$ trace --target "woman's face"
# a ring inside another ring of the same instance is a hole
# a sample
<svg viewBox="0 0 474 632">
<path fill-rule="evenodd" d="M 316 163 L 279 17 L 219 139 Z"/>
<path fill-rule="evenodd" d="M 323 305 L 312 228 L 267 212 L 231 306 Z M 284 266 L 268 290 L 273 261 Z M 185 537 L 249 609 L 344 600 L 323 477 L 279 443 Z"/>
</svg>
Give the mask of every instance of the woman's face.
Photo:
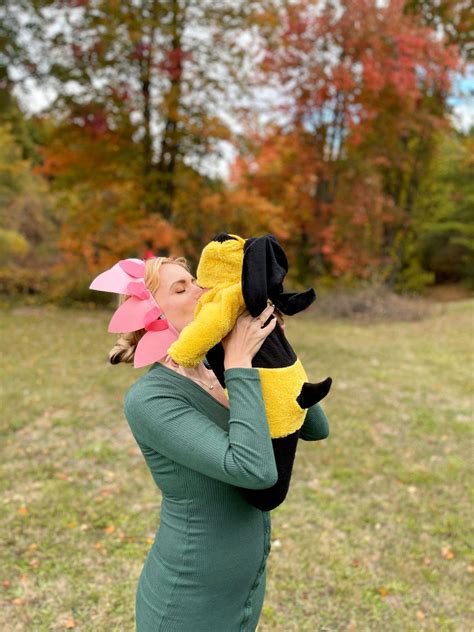
<svg viewBox="0 0 474 632">
<path fill-rule="evenodd" d="M 198 299 L 206 291 L 198 286 L 195 278 L 184 268 L 177 264 L 167 263 L 161 265 L 160 272 L 160 284 L 154 296 L 157 302 L 170 322 L 179 332 L 194 319 L 194 313 Z"/>
</svg>

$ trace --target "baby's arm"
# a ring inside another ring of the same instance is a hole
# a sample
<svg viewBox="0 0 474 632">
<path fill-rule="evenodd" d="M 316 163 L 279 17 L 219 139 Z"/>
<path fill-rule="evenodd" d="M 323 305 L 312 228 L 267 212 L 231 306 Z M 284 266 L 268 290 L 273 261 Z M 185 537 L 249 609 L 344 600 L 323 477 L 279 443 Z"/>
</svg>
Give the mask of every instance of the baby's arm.
<svg viewBox="0 0 474 632">
<path fill-rule="evenodd" d="M 224 338 L 232 329 L 239 314 L 240 303 L 238 299 L 238 294 L 230 288 L 225 288 L 208 303 L 204 303 L 194 320 L 181 331 L 179 338 L 170 346 L 168 353 L 174 361 L 183 366 L 188 367 L 197 366 L 204 358 L 207 352 Z"/>
</svg>

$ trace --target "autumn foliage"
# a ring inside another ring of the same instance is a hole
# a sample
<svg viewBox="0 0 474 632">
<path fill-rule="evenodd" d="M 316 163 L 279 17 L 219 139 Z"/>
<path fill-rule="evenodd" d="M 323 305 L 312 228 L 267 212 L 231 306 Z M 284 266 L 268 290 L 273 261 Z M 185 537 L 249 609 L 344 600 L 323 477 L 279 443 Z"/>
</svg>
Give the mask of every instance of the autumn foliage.
<svg viewBox="0 0 474 632">
<path fill-rule="evenodd" d="M 195 266 L 203 245 L 221 230 L 249 236 L 272 232 L 284 245 L 290 260 L 292 282 L 304 285 L 319 277 L 336 280 L 378 279 L 397 287 L 422 285 L 433 278 L 423 267 L 421 243 L 430 212 L 421 198 L 442 138 L 452 132 L 448 101 L 454 73 L 465 70 L 463 26 L 458 24 L 459 38 L 444 31 L 441 16 L 435 27 L 426 16 L 424 5 L 397 0 L 381 3 L 371 0 L 276 3 L 268 0 L 214 7 L 193 0 L 186 4 L 145 2 L 134 12 L 125 4 L 65 2 L 60 6 L 71 18 L 71 30 L 49 36 L 38 2 L 28 6 L 42 36 L 44 56 L 51 62 L 45 77 L 54 79 L 59 94 L 46 112 L 35 120 L 37 142 L 30 174 L 46 183 L 54 202 L 56 256 L 53 269 L 69 292 L 119 257 L 142 256 L 146 252 L 185 254 Z M 206 161 L 218 156 L 225 142 L 237 149 L 227 179 L 206 173 Z M 264 124 L 252 106 L 235 96 L 251 96 L 257 106 L 264 89 L 272 92 Z M 17 49 L 25 68 L 38 78 L 39 64 Z M 224 110 L 233 114 L 240 132 L 221 114 Z M 72 81 L 79 88 L 74 94 L 67 88 Z M 208 37 L 198 37 L 201 28 Z"/>
</svg>

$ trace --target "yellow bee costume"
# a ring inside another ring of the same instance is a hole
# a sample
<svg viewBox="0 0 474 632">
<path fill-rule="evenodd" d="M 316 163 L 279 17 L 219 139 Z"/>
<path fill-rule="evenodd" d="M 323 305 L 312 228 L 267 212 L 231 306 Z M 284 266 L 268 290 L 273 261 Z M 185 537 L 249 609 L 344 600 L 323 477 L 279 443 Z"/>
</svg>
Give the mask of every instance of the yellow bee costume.
<svg viewBox="0 0 474 632">
<path fill-rule="evenodd" d="M 288 270 L 287 258 L 277 239 L 271 234 L 256 238 L 244 239 L 234 234 L 220 233 L 203 249 L 196 273 L 198 285 L 208 289 L 199 299 L 192 322 L 182 330 L 178 339 L 168 349 L 169 355 L 181 366 L 194 367 L 206 358 L 224 388 L 224 351 L 220 342 L 233 328 L 237 319 L 246 309 L 255 317 L 261 314 L 269 302 L 275 305 L 283 314 L 292 315 L 305 310 L 317 297 L 312 288 L 300 293 L 284 293 L 282 282 Z M 263 510 L 272 509 L 283 501 L 288 490 L 299 431 L 304 421 L 308 408 L 323 399 L 329 391 L 332 381 L 330 377 L 320 383 L 310 384 L 303 366 L 277 323 L 253 359 L 252 366 L 258 369 L 279 477 L 274 487 L 267 490 L 241 490 L 251 503 Z"/>
</svg>

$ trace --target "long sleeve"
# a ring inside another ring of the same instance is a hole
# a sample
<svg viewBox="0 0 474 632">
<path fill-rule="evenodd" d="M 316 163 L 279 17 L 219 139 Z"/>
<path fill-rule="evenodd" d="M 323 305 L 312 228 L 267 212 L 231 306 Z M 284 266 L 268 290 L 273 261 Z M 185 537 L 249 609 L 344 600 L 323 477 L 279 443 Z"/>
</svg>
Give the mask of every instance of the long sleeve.
<svg viewBox="0 0 474 632">
<path fill-rule="evenodd" d="M 329 436 L 329 425 L 328 420 L 319 402 L 308 409 L 303 425 L 300 431 L 300 438 L 307 441 L 313 441 L 325 439 Z"/>
<path fill-rule="evenodd" d="M 278 476 L 266 414 L 258 370 L 253 368 L 234 368 L 224 371 L 230 406 L 229 431 L 224 430 L 179 395 L 156 393 L 156 389 L 149 386 L 145 389 L 129 389 L 125 397 L 124 408 L 128 423 L 137 442 L 148 447 L 178 463 L 208 476 L 233 485 L 251 489 L 262 489 L 270 487 L 277 481 Z"/>
</svg>

